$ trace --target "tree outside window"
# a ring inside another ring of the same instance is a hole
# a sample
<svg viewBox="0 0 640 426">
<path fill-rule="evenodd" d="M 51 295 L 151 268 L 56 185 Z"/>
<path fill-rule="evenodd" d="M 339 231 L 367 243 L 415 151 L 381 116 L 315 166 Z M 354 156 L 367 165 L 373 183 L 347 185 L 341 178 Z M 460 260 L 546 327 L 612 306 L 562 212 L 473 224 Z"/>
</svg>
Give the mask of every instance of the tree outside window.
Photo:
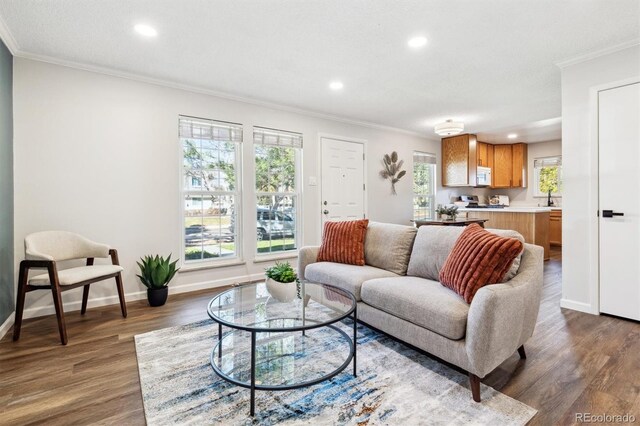
<svg viewBox="0 0 640 426">
<path fill-rule="evenodd" d="M 540 158 L 534 160 L 534 174 L 536 197 L 548 196 L 557 197 L 561 196 L 562 184 L 562 173 L 561 156 Z"/>
</svg>

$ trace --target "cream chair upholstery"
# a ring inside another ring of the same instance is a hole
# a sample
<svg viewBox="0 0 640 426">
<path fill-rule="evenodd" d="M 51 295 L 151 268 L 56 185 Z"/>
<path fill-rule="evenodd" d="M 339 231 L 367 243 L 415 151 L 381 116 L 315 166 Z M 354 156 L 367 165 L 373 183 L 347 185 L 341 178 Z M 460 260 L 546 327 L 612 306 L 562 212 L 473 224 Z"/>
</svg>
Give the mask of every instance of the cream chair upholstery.
<svg viewBox="0 0 640 426">
<path fill-rule="evenodd" d="M 61 341 L 63 345 L 67 343 L 67 338 L 64 314 L 60 292 L 83 286 L 83 296 L 81 314 L 86 313 L 90 284 L 112 278 L 115 278 L 123 317 L 127 316 L 121 273 L 123 269 L 119 264 L 117 251 L 104 244 L 97 243 L 77 234 L 64 231 L 45 231 L 28 235 L 25 239 L 25 260 L 21 262 L 20 267 L 13 341 L 19 339 L 26 293 L 36 290 L 51 290 L 53 295 Z M 76 259 L 86 259 L 86 265 L 58 271 L 56 262 Z M 29 270 L 37 268 L 46 269 L 46 273 L 35 276 L 29 279 Z M 94 259 L 111 257 L 111 264 L 94 265 Z"/>
</svg>

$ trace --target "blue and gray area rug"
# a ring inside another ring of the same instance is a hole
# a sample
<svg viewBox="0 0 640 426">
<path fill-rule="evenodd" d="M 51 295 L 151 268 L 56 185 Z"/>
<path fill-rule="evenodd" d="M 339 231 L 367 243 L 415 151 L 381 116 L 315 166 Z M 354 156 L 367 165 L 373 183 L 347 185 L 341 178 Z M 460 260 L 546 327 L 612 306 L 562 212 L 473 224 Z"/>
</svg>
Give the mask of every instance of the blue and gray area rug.
<svg viewBox="0 0 640 426">
<path fill-rule="evenodd" d="M 321 425 L 472 425 L 524 425 L 536 414 L 536 410 L 482 384 L 482 404 L 472 402 L 466 376 L 382 334 L 360 324 L 358 331 L 358 377 L 353 377 L 351 365 L 331 380 L 310 387 L 284 391 L 256 391 L 256 417 L 249 417 L 249 390 L 229 383 L 217 376 L 210 364 L 211 349 L 217 341 L 217 326 L 210 320 L 169 328 L 134 336 L 146 419 L 148 425 L 203 424 L 248 425 L 252 424 Z M 286 382 L 308 374 L 312 377 L 320 371 L 330 371 L 343 362 L 349 348 L 338 339 L 322 334 L 330 332 L 318 329 L 303 338 L 300 333 L 288 337 L 266 336 L 260 350 L 272 355 L 303 347 L 305 356 L 269 357 L 268 364 L 258 365 L 260 371 L 271 371 L 263 378 Z M 225 341 L 222 366 L 239 377 L 247 377 L 248 341 L 240 335 Z M 347 323 L 343 328 L 349 333 L 350 327 Z M 231 355 L 234 347 L 238 355 Z"/>
</svg>

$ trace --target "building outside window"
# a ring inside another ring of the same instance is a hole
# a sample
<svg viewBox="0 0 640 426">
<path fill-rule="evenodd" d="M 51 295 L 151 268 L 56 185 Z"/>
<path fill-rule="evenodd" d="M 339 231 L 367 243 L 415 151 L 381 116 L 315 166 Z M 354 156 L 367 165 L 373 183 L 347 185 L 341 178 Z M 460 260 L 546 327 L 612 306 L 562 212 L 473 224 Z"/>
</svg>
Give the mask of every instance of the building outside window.
<svg viewBox="0 0 640 426">
<path fill-rule="evenodd" d="M 301 226 L 300 201 L 300 187 L 302 140 L 302 134 L 256 127 L 254 127 L 254 134 L 256 197 L 256 253 L 261 254 L 276 253 L 297 250 Z"/>
<path fill-rule="evenodd" d="M 538 158 L 534 160 L 534 182 L 535 196 L 542 197 L 547 197 L 550 191 L 552 197 L 561 197 L 562 193 L 562 166 L 561 155 L 552 157 Z"/>
<path fill-rule="evenodd" d="M 413 158 L 413 216 L 414 220 L 422 220 L 433 219 L 435 216 L 436 175 L 436 159 L 435 155 L 422 152 L 414 151 Z"/>
<path fill-rule="evenodd" d="M 236 225 L 239 221 L 241 195 L 240 172 L 240 157 L 242 137 L 242 126 L 238 124 L 181 116 L 179 120 L 179 136 L 182 149 L 183 181 L 182 187 L 183 207 L 183 260 L 192 263 L 206 261 L 214 261 L 239 257 L 241 236 L 241 227 Z"/>
</svg>

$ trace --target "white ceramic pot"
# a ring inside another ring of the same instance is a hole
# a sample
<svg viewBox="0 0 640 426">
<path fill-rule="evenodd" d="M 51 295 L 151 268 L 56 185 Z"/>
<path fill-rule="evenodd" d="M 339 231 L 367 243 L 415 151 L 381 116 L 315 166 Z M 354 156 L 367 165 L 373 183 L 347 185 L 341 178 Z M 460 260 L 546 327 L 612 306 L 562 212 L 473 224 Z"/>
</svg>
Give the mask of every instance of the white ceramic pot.
<svg viewBox="0 0 640 426">
<path fill-rule="evenodd" d="M 281 302 L 285 303 L 293 301 L 297 296 L 297 282 L 284 283 L 278 282 L 270 278 L 266 278 L 266 284 L 267 290 L 271 295 L 272 297 Z"/>
</svg>

